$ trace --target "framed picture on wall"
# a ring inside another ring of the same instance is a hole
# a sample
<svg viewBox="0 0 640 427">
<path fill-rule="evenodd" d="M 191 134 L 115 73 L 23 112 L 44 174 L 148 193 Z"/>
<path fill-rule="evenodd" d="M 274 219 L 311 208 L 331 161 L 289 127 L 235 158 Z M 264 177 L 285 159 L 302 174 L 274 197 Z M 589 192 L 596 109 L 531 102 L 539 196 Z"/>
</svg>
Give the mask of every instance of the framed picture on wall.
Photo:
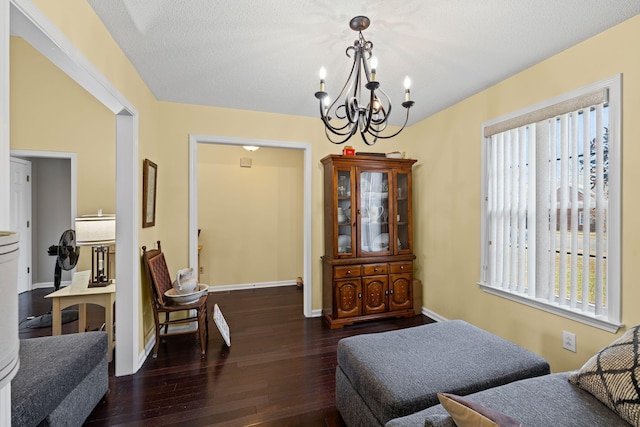
<svg viewBox="0 0 640 427">
<path fill-rule="evenodd" d="M 155 225 L 156 209 L 156 199 L 157 177 L 157 165 L 148 159 L 145 159 L 143 165 L 143 201 L 142 205 L 143 228 L 150 227 Z"/>
</svg>

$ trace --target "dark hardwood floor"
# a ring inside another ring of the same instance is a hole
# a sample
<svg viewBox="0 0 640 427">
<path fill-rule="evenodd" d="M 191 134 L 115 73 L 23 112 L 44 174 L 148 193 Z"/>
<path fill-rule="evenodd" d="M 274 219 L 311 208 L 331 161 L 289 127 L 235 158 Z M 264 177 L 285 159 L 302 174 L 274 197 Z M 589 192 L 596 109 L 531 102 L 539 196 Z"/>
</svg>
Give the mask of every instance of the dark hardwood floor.
<svg viewBox="0 0 640 427">
<path fill-rule="evenodd" d="M 345 426 L 335 406 L 335 374 L 337 341 L 346 336 L 404 328 L 432 322 L 430 318 L 420 315 L 405 319 L 392 319 L 358 324 L 335 330 L 326 329 L 320 318 L 304 318 L 302 304 L 303 293 L 294 286 L 209 294 L 210 314 L 216 302 L 222 310 L 231 332 L 231 347 L 227 348 L 212 319 L 209 323 L 209 336 L 206 356 L 201 357 L 193 334 L 166 338 L 161 344 L 157 360 L 150 355 L 137 373 L 131 376 L 115 377 L 110 363 L 110 392 L 97 406 L 86 422 L 86 426 L 126 425 L 131 426 L 258 426 L 262 427 L 305 426 Z M 20 318 L 45 313 L 52 308 L 50 301 L 42 298 L 53 289 L 42 289 L 21 294 L 19 298 Z M 104 316 L 101 307 L 88 307 L 88 329 L 98 329 L 103 322 Z M 20 338 L 51 335 L 51 328 L 30 329 L 21 321 Z M 63 333 L 77 331 L 77 321 L 63 325 Z"/>
</svg>

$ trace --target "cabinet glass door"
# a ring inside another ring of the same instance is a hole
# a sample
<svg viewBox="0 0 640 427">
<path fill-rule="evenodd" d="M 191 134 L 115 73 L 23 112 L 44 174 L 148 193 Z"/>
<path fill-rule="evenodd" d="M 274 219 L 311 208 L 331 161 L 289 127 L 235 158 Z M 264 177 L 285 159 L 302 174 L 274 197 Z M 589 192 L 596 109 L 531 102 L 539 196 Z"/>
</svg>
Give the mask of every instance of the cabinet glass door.
<svg viewBox="0 0 640 427">
<path fill-rule="evenodd" d="M 338 229 L 337 238 L 337 242 L 338 254 L 351 254 L 353 250 L 353 239 L 351 215 L 352 186 L 351 169 L 347 170 L 338 170 L 337 189 L 337 204 L 336 221 Z"/>
<path fill-rule="evenodd" d="M 404 251 L 410 252 L 412 244 L 411 238 L 410 227 L 411 218 L 410 193 L 411 189 L 409 177 L 408 173 L 397 173 L 396 178 L 395 199 L 396 203 L 395 207 L 396 221 L 396 235 L 397 253 Z"/>
<path fill-rule="evenodd" d="M 360 252 L 363 256 L 390 253 L 389 216 L 389 172 L 385 171 L 376 172 L 370 171 L 361 171 L 359 175 L 360 193 L 359 207 L 360 219 L 359 246 Z"/>
</svg>

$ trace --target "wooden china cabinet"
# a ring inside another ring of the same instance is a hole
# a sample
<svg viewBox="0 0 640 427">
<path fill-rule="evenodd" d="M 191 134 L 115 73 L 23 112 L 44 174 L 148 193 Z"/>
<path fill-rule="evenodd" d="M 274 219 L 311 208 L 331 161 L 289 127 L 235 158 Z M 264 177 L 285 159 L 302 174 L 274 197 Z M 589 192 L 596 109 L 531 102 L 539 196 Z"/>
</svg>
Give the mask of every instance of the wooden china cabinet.
<svg viewBox="0 0 640 427">
<path fill-rule="evenodd" d="M 330 155 L 320 160 L 324 166 L 324 229 L 325 253 L 323 257 L 323 318 L 332 329 L 362 321 L 393 317 L 409 317 L 414 315 L 412 291 L 413 271 L 412 208 L 412 165 L 417 161 L 412 159 L 395 159 L 373 156 L 352 156 Z"/>
</svg>

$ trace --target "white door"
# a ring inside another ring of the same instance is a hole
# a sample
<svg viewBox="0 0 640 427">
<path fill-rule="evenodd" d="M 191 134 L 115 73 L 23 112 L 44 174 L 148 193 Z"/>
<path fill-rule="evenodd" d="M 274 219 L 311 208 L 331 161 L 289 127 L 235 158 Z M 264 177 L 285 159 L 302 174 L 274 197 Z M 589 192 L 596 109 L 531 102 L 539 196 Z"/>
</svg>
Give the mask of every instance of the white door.
<svg viewBox="0 0 640 427">
<path fill-rule="evenodd" d="M 10 207 L 10 223 L 11 229 L 19 232 L 18 282 L 17 287 L 19 293 L 31 290 L 32 279 L 31 272 L 31 225 L 32 221 L 31 214 L 31 162 L 23 159 L 10 157 L 10 192 L 11 196 Z"/>
</svg>

